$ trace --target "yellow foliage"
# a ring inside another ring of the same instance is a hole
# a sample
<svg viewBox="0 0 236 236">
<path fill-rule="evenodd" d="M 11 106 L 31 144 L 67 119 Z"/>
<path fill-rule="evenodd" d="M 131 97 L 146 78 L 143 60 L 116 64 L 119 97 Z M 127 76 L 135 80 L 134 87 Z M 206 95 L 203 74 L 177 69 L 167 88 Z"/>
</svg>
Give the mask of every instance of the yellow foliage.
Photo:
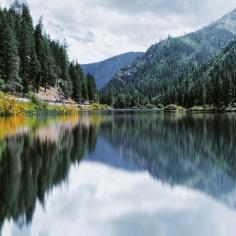
<svg viewBox="0 0 236 236">
<path fill-rule="evenodd" d="M 1 92 L 0 93 L 0 114 L 5 115 L 15 114 L 19 114 L 24 112 L 24 106 L 23 108 L 22 104 L 18 103 L 14 98 L 9 95 L 5 94 Z"/>
<path fill-rule="evenodd" d="M 51 105 L 46 103 L 40 102 L 21 102 L 17 101 L 14 97 L 4 93 L 0 92 L 0 116 L 13 115 L 67 115 L 77 115 L 82 111 L 95 111 L 109 109 L 109 107 L 104 105 L 98 104 L 92 104 L 88 106 L 78 105 Z"/>
<path fill-rule="evenodd" d="M 0 139 L 1 141 L 4 137 L 13 135 L 18 131 L 24 128 L 25 128 L 27 123 L 25 118 L 21 116 L 14 116 L 12 117 L 4 118 L 0 118 Z"/>
<path fill-rule="evenodd" d="M 25 134 L 29 132 L 33 135 L 42 135 L 47 133 L 47 135 L 53 134 L 52 130 L 50 130 L 50 127 L 56 127 L 52 125 L 55 124 L 59 124 L 68 128 L 74 127 L 81 121 L 81 117 L 77 115 L 72 116 L 68 115 L 64 115 L 66 116 L 50 116 L 45 119 L 40 119 L 39 117 L 35 116 L 28 117 L 26 116 L 18 116 L 0 117 L 0 143 L 4 138 L 13 136 L 17 134 Z"/>
</svg>

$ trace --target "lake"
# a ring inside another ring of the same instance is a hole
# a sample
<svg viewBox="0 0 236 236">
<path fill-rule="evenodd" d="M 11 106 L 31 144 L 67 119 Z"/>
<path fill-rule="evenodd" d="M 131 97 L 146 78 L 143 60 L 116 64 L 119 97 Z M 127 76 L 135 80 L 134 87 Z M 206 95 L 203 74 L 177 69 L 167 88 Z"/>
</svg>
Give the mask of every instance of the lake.
<svg viewBox="0 0 236 236">
<path fill-rule="evenodd" d="M 86 113 L 80 116 L 64 117 L 32 118 L 22 117 L 0 118 L 0 219 L 1 235 L 32 236 L 76 235 L 95 236 L 141 236 L 145 235 L 210 236 L 236 236 L 236 115 L 232 114 L 207 115 L 161 114 L 154 112 L 121 111 L 117 112 L 108 112 Z"/>
</svg>

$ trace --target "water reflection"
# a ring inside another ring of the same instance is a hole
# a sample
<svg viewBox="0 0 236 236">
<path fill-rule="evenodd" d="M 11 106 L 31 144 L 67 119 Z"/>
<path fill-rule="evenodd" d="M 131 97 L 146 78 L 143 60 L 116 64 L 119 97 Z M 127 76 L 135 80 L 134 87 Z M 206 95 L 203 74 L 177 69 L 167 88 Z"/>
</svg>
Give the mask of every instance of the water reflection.
<svg viewBox="0 0 236 236">
<path fill-rule="evenodd" d="M 0 226 L 12 220 L 22 226 L 42 224 L 45 230 L 42 235 L 60 235 L 60 224 L 68 224 L 66 229 L 70 228 L 70 235 L 77 235 L 79 231 L 73 232 L 74 225 L 72 217 L 81 219 L 87 229 L 86 233 L 81 231 L 83 235 L 154 235 L 158 234 L 163 235 L 183 235 L 184 230 L 188 230 L 188 235 L 196 235 L 197 229 L 194 225 L 197 219 L 205 230 L 203 235 L 231 235 L 234 230 L 232 226 L 236 223 L 233 219 L 236 215 L 236 141 L 235 137 L 236 129 L 236 116 L 231 114 L 227 115 L 198 115 L 190 116 L 164 115 L 153 113 L 118 113 L 110 112 L 85 115 L 78 117 L 45 118 L 39 119 L 33 118 L 12 118 L 0 119 Z M 171 222 L 176 231 L 170 231 L 165 228 L 164 222 Z M 217 232 L 219 226 L 225 229 L 231 226 L 232 232 L 227 231 Z M 219 224 L 222 213 L 227 219 L 227 223 Z M 24 235 L 32 235 L 19 228 L 13 235 L 20 232 Z M 109 226 L 105 232 L 99 223 L 105 225 L 107 221 Z M 58 216 L 53 210 L 61 207 L 61 212 Z M 45 212 L 40 211 L 39 205 L 45 206 Z M 89 222 L 94 222 L 94 228 L 89 228 Z M 14 228 L 14 222 L 4 228 Z M 91 209 L 97 209 L 92 215 L 88 213 Z M 44 227 L 49 220 L 51 227 Z M 64 221 L 59 222 L 62 213 Z M 190 217 L 187 223 L 183 217 Z M 211 214 L 215 214 L 215 219 L 211 218 Z M 67 182 L 67 188 L 62 184 Z M 53 215 L 53 220 L 48 216 Z M 39 236 L 39 231 L 34 233 Z"/>
<path fill-rule="evenodd" d="M 5 219 L 12 219 L 16 221 L 26 221 L 28 224 L 32 219 L 37 200 L 44 204 L 45 198 L 45 194 L 50 191 L 53 186 L 58 185 L 66 180 L 71 164 L 79 163 L 86 151 L 93 151 L 96 141 L 96 131 L 93 125 L 85 126 L 79 122 L 77 117 L 71 117 L 57 120 L 31 120 L 20 118 L 12 118 L 2 121 L 10 129 L 1 129 L 3 139 L 1 140 L 0 159 L 0 224 L 2 225 Z M 18 124 L 14 123 L 15 119 Z"/>
<path fill-rule="evenodd" d="M 236 198 L 228 199 L 230 193 L 235 190 L 236 185 L 236 141 L 235 137 L 236 127 L 236 119 L 235 115 L 201 115 L 176 117 L 176 115 L 164 115 L 146 114 L 142 116 L 126 115 L 122 115 L 115 116 L 113 121 L 102 124 L 101 134 L 107 138 L 114 148 L 118 149 L 126 159 L 131 160 L 142 169 L 147 170 L 154 177 L 162 181 L 171 185 L 181 184 L 187 187 L 197 189 L 203 191 L 212 196 L 223 200 L 232 207 L 236 207 Z"/>
</svg>

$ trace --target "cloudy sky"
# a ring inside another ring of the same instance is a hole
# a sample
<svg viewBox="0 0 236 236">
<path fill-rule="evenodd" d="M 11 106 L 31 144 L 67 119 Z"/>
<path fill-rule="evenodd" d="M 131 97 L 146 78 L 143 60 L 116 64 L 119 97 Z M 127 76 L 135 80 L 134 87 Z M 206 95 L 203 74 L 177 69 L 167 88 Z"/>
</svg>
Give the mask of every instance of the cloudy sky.
<svg viewBox="0 0 236 236">
<path fill-rule="evenodd" d="M 167 37 L 168 35 L 177 36 L 197 29 L 217 19 L 226 13 L 236 8 L 236 0 L 138 0 L 44 0 L 28 0 L 35 23 L 41 15 L 43 15 L 45 28 L 50 35 L 54 38 L 63 40 L 65 38 L 68 44 L 70 57 L 76 59 L 81 63 L 87 63 L 99 61 L 118 54 L 129 51 L 144 51 L 152 44 Z M 1 5 L 9 5 L 12 0 L 0 0 Z"/>
</svg>

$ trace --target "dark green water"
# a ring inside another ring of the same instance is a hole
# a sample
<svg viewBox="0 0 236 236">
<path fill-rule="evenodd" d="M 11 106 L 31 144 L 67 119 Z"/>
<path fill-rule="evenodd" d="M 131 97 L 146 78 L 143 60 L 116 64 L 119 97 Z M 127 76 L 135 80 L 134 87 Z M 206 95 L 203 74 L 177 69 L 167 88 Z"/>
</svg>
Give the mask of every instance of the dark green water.
<svg viewBox="0 0 236 236">
<path fill-rule="evenodd" d="M 197 115 L 191 116 L 159 114 L 152 112 L 110 112 L 104 113 L 85 114 L 79 117 L 45 118 L 10 118 L 0 119 L 0 226 L 2 235 L 44 236 L 65 235 L 105 236 L 160 235 L 232 236 L 236 235 L 236 115 Z"/>
</svg>

